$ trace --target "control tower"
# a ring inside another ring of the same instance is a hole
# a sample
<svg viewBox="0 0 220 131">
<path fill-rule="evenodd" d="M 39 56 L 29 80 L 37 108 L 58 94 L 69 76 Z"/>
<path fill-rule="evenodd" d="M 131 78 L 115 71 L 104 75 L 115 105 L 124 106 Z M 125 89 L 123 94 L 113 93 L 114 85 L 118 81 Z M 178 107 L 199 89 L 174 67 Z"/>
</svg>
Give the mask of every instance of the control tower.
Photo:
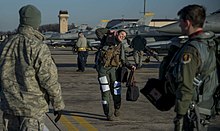
<svg viewBox="0 0 220 131">
<path fill-rule="evenodd" d="M 59 13 L 58 18 L 59 16 L 59 22 L 60 30 L 59 28 L 60 33 L 64 33 L 68 31 L 68 20 L 69 16 L 68 11 L 64 10 L 60 10 Z"/>
</svg>

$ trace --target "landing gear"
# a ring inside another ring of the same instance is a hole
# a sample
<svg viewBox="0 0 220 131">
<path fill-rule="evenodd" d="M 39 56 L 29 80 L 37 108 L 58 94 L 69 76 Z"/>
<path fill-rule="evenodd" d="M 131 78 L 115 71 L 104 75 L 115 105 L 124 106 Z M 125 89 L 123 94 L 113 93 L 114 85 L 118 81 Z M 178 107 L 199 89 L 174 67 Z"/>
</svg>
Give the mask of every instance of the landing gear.
<svg viewBox="0 0 220 131">
<path fill-rule="evenodd" d="M 144 60 L 144 62 L 149 63 L 150 61 L 150 56 L 146 56 L 148 57 Z"/>
</svg>

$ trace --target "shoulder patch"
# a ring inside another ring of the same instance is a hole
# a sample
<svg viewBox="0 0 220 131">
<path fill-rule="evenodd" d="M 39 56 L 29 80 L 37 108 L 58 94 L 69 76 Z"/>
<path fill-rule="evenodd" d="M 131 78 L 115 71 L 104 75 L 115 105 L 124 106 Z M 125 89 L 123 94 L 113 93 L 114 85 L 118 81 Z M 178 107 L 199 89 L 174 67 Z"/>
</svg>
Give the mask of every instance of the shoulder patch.
<svg viewBox="0 0 220 131">
<path fill-rule="evenodd" d="M 182 63 L 185 64 L 189 63 L 191 60 L 191 55 L 188 53 L 184 53 L 182 57 Z"/>
</svg>

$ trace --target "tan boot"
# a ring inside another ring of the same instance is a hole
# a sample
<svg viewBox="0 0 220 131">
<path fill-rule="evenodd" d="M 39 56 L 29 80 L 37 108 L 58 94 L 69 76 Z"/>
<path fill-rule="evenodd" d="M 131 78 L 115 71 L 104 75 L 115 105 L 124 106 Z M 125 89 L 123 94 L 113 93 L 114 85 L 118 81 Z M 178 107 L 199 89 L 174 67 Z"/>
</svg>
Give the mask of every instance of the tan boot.
<svg viewBox="0 0 220 131">
<path fill-rule="evenodd" d="M 113 116 L 107 116 L 107 120 L 109 121 L 113 121 Z"/>
<path fill-rule="evenodd" d="M 117 118 L 118 117 L 120 116 L 120 113 L 119 109 L 115 109 L 114 114 Z"/>
</svg>

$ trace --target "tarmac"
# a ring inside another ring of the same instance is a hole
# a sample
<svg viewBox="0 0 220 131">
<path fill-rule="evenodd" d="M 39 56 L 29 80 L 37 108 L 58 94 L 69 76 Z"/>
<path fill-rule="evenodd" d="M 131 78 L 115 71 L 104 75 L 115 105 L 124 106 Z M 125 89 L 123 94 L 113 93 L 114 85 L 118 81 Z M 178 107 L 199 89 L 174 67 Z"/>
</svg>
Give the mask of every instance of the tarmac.
<svg viewBox="0 0 220 131">
<path fill-rule="evenodd" d="M 114 118 L 114 121 L 107 121 L 102 109 L 101 100 L 101 95 L 97 78 L 97 71 L 93 68 L 94 64 L 94 51 L 90 51 L 85 72 L 76 72 L 77 68 L 77 54 L 72 52 L 71 47 L 61 48 L 56 48 L 50 47 L 52 55 L 58 68 L 59 80 L 61 84 L 62 88 L 62 92 L 65 104 L 66 105 L 61 118 L 56 124 L 54 121 L 54 116 L 52 112 L 52 108 L 50 108 L 50 112 L 46 113 L 46 119 L 45 123 L 48 129 L 45 128 L 45 130 L 56 131 L 124 131 L 172 131 L 174 128 L 173 123 L 173 119 L 175 115 L 173 108 L 169 111 L 162 112 L 158 110 L 141 94 L 136 102 L 126 101 L 126 90 L 125 83 L 122 84 L 122 105 L 120 110 L 121 114 L 119 118 Z M 155 59 L 151 58 L 151 62 L 147 63 L 143 63 L 143 68 L 139 69 L 135 71 L 135 79 L 137 86 L 141 89 L 143 88 L 149 78 L 158 78 L 158 69 L 160 62 L 156 61 Z M 220 131 L 220 120 L 218 115 L 216 118 L 212 120 L 208 131 Z M 129 61 L 133 64 L 133 58 L 129 56 Z M 2 119 L 0 119 L 0 129 L 2 129 Z M 2 113 L 0 110 L 0 116 Z"/>
</svg>

